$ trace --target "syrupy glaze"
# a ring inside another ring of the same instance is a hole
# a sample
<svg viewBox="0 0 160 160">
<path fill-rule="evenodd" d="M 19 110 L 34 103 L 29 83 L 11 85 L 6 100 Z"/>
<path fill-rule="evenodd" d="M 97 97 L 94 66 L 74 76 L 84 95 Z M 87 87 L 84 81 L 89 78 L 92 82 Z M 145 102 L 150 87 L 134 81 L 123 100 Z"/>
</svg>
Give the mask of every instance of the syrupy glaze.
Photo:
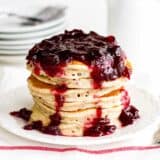
<svg viewBox="0 0 160 160">
<path fill-rule="evenodd" d="M 61 118 L 59 114 L 55 113 L 55 114 L 50 116 L 50 122 L 47 126 L 43 126 L 42 121 L 38 120 L 28 124 L 23 127 L 26 130 L 37 130 L 41 132 L 46 134 L 57 135 L 61 135 L 61 133 L 59 127 Z M 14 116 L 18 118 L 20 118 L 26 121 L 27 122 L 29 122 L 31 114 L 32 114 L 32 111 L 29 110 L 25 108 L 23 108 L 18 111 L 11 112 L 10 115 Z"/>
<path fill-rule="evenodd" d="M 122 126 L 126 126 L 132 124 L 133 124 L 136 119 L 140 118 L 138 109 L 136 109 L 133 105 L 129 105 L 129 106 L 123 109 L 119 117 L 119 119 L 121 123 Z"/>
<path fill-rule="evenodd" d="M 126 89 L 125 91 L 124 87 L 122 90 L 121 88 L 121 102 L 125 109 L 126 108 L 130 105 L 130 97 L 127 91 Z"/>
<path fill-rule="evenodd" d="M 37 130 L 43 133 L 53 135 L 61 135 L 61 132 L 59 128 L 61 118 L 60 118 L 59 114 L 55 114 L 51 116 L 50 117 L 50 122 L 47 126 L 43 126 L 42 121 L 38 120 L 37 121 L 33 121 L 33 122 L 24 126 L 24 129 L 27 130 Z"/>
<path fill-rule="evenodd" d="M 34 72 L 36 75 L 40 75 L 40 69 L 41 71 L 40 66 L 39 63 L 38 65 L 37 63 L 34 67 Z"/>
<path fill-rule="evenodd" d="M 65 33 L 53 37 L 49 39 L 44 40 L 33 47 L 29 52 L 27 58 L 27 62 L 33 66 L 37 67 L 37 64 L 40 65 L 41 69 L 48 75 L 52 77 L 57 76 L 61 76 L 64 72 L 64 68 L 70 61 L 74 60 L 82 62 L 87 65 L 91 70 L 91 77 L 93 80 L 93 88 L 101 88 L 102 82 L 105 81 L 115 80 L 116 79 L 123 76 L 124 77 L 130 78 L 131 71 L 125 64 L 126 57 L 119 45 L 117 45 L 116 41 L 114 36 L 110 36 L 106 37 L 99 35 L 92 31 L 87 34 L 80 30 L 75 30 L 69 31 L 65 31 Z"/>
<path fill-rule="evenodd" d="M 9 112 L 11 113 L 9 114 L 18 118 L 20 118 L 26 121 L 29 121 L 30 117 L 32 113 L 33 112 L 25 108 L 23 108 L 18 111 Z"/>
<path fill-rule="evenodd" d="M 42 122 L 40 120 L 36 121 L 34 121 L 31 123 L 24 126 L 24 129 L 29 130 L 37 130 L 43 133 L 53 135 L 61 135 L 61 132 L 59 128 L 60 123 L 61 119 L 60 115 L 55 113 L 55 114 L 50 116 L 50 122 L 47 126 L 43 126 Z"/>
<path fill-rule="evenodd" d="M 98 107 L 96 111 L 96 116 L 90 123 L 90 127 L 88 127 L 88 123 L 86 127 L 85 125 L 84 128 L 83 136 L 90 136 L 94 137 L 108 135 L 112 133 L 116 130 L 116 126 L 115 125 L 111 125 L 109 119 L 107 117 L 103 118 L 102 117 L 102 111 L 101 107 Z"/>
<path fill-rule="evenodd" d="M 64 101 L 65 103 L 65 98 L 63 94 L 68 90 L 67 86 L 64 84 L 63 84 L 59 86 L 56 86 L 56 88 L 52 89 L 51 92 L 53 96 L 54 98 L 55 96 L 55 102 L 56 112 L 58 113 L 60 109 L 63 105 Z"/>
</svg>

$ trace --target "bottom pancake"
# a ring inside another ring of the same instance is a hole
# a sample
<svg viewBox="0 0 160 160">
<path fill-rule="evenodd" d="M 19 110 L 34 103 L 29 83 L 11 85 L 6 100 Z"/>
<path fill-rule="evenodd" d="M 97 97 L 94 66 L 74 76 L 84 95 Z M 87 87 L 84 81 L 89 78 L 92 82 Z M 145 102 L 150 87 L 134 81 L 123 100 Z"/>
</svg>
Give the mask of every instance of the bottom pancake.
<svg viewBox="0 0 160 160">
<path fill-rule="evenodd" d="M 24 129 L 29 130 L 37 130 L 43 133 L 48 134 L 54 135 L 73 136 L 102 136 L 107 135 L 112 133 L 118 128 L 126 126 L 134 123 L 135 120 L 139 118 L 139 112 L 134 106 L 130 105 L 126 107 L 125 105 L 125 107 L 121 105 L 115 106 L 110 107 L 112 108 L 92 108 L 81 110 L 68 112 L 64 111 L 48 110 L 48 107 L 41 104 L 38 104 L 36 102 L 32 108 L 32 111 L 23 108 L 18 111 L 14 111 L 10 113 L 11 115 L 22 119 L 26 121 L 26 126 L 25 124 Z"/>
<path fill-rule="evenodd" d="M 104 122 L 102 123 L 108 126 L 114 126 L 115 128 L 119 128 L 121 125 L 119 120 L 118 119 L 119 116 L 123 107 L 121 105 L 106 109 L 97 108 L 93 108 L 79 111 L 73 112 L 60 112 L 56 113 L 56 111 L 54 111 L 48 110 L 48 108 L 35 103 L 32 109 L 32 115 L 31 113 L 30 123 L 41 121 L 44 127 L 49 126 L 50 126 L 51 123 L 53 128 L 54 125 L 54 128 L 57 127 L 61 135 L 70 136 L 83 136 L 86 134 L 85 131 L 90 128 L 91 128 L 96 125 L 95 122 L 96 121 L 104 121 L 106 118 L 107 122 L 107 123 Z M 96 122 L 97 124 L 98 126 L 98 122 Z M 106 133 L 102 133 L 100 134 L 104 134 Z"/>
<path fill-rule="evenodd" d="M 62 112 L 56 113 L 56 111 L 50 112 L 45 108 L 38 105 L 39 104 L 34 104 L 33 109 L 32 107 L 32 112 L 30 120 L 30 123 L 38 122 L 40 121 L 44 127 L 45 128 L 47 128 L 49 133 L 52 134 L 57 134 L 57 129 L 58 131 L 58 135 L 71 136 L 83 136 L 87 133 L 85 131 L 90 128 L 95 127 L 97 126 L 99 121 L 104 121 L 103 123 L 107 126 L 115 126 L 113 127 L 118 128 L 121 126 L 119 121 L 118 118 L 121 112 L 122 108 L 122 106 L 116 106 L 112 108 L 108 109 L 106 109 L 94 108 L 81 111 L 73 112 Z M 101 135 L 105 134 L 107 134 L 102 132 Z M 105 124 L 105 120 L 107 120 L 107 123 Z M 107 133 L 110 130 L 106 130 Z M 94 122 L 97 121 L 97 124 Z"/>
</svg>

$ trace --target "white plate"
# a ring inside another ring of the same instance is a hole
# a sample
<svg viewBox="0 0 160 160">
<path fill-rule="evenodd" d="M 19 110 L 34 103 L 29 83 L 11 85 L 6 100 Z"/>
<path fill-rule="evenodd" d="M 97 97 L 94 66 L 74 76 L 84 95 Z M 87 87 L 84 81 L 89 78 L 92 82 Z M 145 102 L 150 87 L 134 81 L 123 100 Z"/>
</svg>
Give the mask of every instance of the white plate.
<svg viewBox="0 0 160 160">
<path fill-rule="evenodd" d="M 0 87 L 3 87 L 1 85 L 1 81 L 3 81 L 4 73 L 4 69 L 1 65 L 0 68 Z"/>
<path fill-rule="evenodd" d="M 20 54 L 24 54 L 28 53 L 29 48 L 27 49 L 20 50 L 22 49 L 16 50 L 6 50 L 0 49 L 0 55 L 12 55 L 12 54 L 16 55 Z"/>
<path fill-rule="evenodd" d="M 8 65 L 12 64 L 23 63 L 25 64 L 26 59 L 25 61 L 26 54 L 25 52 L 25 54 L 17 55 L 1 55 L 0 53 L 0 63 L 5 64 L 10 64 Z"/>
<path fill-rule="evenodd" d="M 0 50 L 24 50 L 32 48 L 34 44 L 28 44 L 24 45 L 0 45 Z"/>
<path fill-rule="evenodd" d="M 47 35 L 43 37 L 35 39 L 33 38 L 29 40 L 11 40 L 13 41 L 8 40 L 8 41 L 6 40 L 2 42 L 2 44 L 5 44 L 3 45 L 1 45 L 1 41 L 0 42 L 0 55 L 16 55 L 20 54 L 19 55 L 28 53 L 29 49 L 31 49 L 34 45 L 35 44 L 43 40 L 51 37 L 58 34 L 63 32 L 64 31 L 60 30 L 59 31 L 52 33 L 49 35 Z M 8 45 L 5 45 L 6 43 Z"/>
<path fill-rule="evenodd" d="M 4 128 L 10 132 L 22 137 L 36 141 L 54 144 L 67 145 L 88 145 L 110 143 L 116 142 L 124 140 L 135 137 L 136 136 L 149 127 L 150 127 L 156 124 L 159 120 L 160 114 L 160 110 L 159 101 L 151 95 L 143 90 L 139 89 L 135 89 L 137 88 L 135 86 L 129 87 L 129 91 L 132 98 L 132 103 L 140 110 L 140 114 L 141 118 L 138 120 L 132 125 L 123 128 L 118 130 L 113 134 L 108 136 L 98 137 L 72 137 L 58 136 L 46 135 L 41 133 L 37 131 L 27 131 L 21 128 L 24 124 L 24 122 L 9 115 L 9 112 L 16 110 L 17 110 L 23 107 L 28 107 L 29 109 L 32 105 L 32 99 L 26 86 L 23 87 L 17 88 L 6 93 L 1 94 L 0 97 L 1 101 L 0 102 L 1 109 L 0 116 L 0 125 Z"/>
<path fill-rule="evenodd" d="M 65 21 L 66 17 L 65 14 L 63 15 L 57 19 L 55 19 L 42 23 L 38 25 L 32 26 L 27 26 L 15 25 L 15 20 L 12 22 L 10 18 L 5 18 L 7 17 L 1 18 L 0 25 L 0 33 L 23 33 L 28 32 L 32 31 L 31 32 L 40 30 L 51 27 L 52 26 L 58 25 L 59 24 Z"/>
<path fill-rule="evenodd" d="M 23 45 L 23 46 L 28 45 L 34 44 L 39 42 L 43 40 L 51 37 L 60 33 L 62 33 L 65 31 L 60 31 L 58 32 L 57 32 L 53 34 L 53 33 L 49 35 L 40 37 L 41 38 L 36 38 L 26 39 L 22 40 L 24 39 L 20 40 L 21 39 L 12 40 L 0 40 L 0 46 L 9 46 L 7 47 L 12 46 L 18 46 L 16 47 Z"/>
<path fill-rule="evenodd" d="M 0 39 L 5 39 L 3 40 L 7 39 L 11 40 L 9 39 L 15 39 L 13 40 L 18 39 L 22 39 L 33 38 L 37 38 L 39 37 L 51 35 L 61 31 L 64 30 L 64 29 L 66 25 L 66 23 L 62 23 L 57 26 L 51 26 L 50 28 L 46 28 L 43 30 L 33 32 L 21 33 L 10 34 L 0 33 Z"/>
<path fill-rule="evenodd" d="M 60 30 L 62 31 L 59 31 L 53 34 L 53 33 L 49 35 L 40 37 L 38 38 L 25 39 L 21 39 L 9 40 L 4 40 L 0 39 L 0 46 L 8 46 L 13 45 L 11 46 L 18 45 L 16 46 L 23 45 L 28 45 L 37 43 L 43 40 L 44 39 L 50 38 L 51 37 L 60 33 L 63 33 L 64 31 L 65 30 Z"/>
<path fill-rule="evenodd" d="M 45 39 L 50 37 L 52 36 L 43 36 L 45 37 L 38 38 L 34 38 L 26 40 L 0 40 L 0 46 L 3 45 L 8 45 L 6 46 L 13 45 L 25 45 L 34 43 L 39 42 L 43 39 Z"/>
</svg>

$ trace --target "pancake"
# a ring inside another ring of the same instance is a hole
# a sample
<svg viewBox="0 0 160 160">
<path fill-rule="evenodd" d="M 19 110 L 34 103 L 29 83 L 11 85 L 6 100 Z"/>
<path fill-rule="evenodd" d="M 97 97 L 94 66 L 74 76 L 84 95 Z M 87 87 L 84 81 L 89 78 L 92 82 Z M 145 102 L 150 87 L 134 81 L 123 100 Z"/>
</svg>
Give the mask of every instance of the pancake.
<svg viewBox="0 0 160 160">
<path fill-rule="evenodd" d="M 92 122 L 97 113 L 95 112 L 98 111 L 94 108 L 90 108 L 92 109 L 81 110 L 83 111 L 71 112 L 59 112 L 59 113 L 61 117 L 61 121 L 59 127 L 60 130 L 62 135 L 73 136 L 83 136 L 84 126 L 84 124 Z M 30 122 L 35 121 L 42 121 L 44 126 L 46 126 L 48 125 L 50 121 L 49 116 L 54 115 L 55 111 L 53 110 L 49 110 L 53 112 L 51 112 L 45 111 L 47 110 L 42 109 L 42 107 L 35 103 L 32 110 L 33 111 Z M 115 106 L 115 107 L 107 109 L 103 109 L 101 118 L 105 118 L 107 116 L 110 121 L 110 123 L 115 125 L 119 128 L 121 126 L 119 121 L 118 118 L 118 117 L 121 112 L 122 106 Z"/>
<path fill-rule="evenodd" d="M 47 75 L 41 68 L 39 74 L 36 74 L 35 70 L 34 72 L 34 66 L 31 67 L 30 68 L 28 63 L 28 68 L 32 73 L 32 74 L 34 77 L 42 82 L 47 83 L 53 85 L 59 85 L 66 84 L 68 88 L 93 88 L 94 82 L 92 78 L 90 76 L 91 69 L 90 69 L 83 63 L 81 63 L 77 61 L 72 61 L 64 67 L 64 73 L 59 75 L 60 76 L 54 76 L 54 77 Z M 104 81 L 102 83 L 102 88 L 104 88 L 120 84 L 121 82 L 122 84 L 122 85 L 128 80 L 127 78 L 122 76 L 122 77 L 117 78 L 116 80 Z M 131 65 L 129 61 L 127 59 L 125 62 L 127 67 L 131 69 Z"/>
<path fill-rule="evenodd" d="M 29 91 L 33 98 L 34 104 L 31 111 L 22 108 L 20 111 L 12 113 L 14 115 L 27 121 L 27 125 L 23 128 L 29 130 L 34 129 L 46 134 L 69 136 L 102 136 L 114 133 L 116 129 L 133 123 L 138 117 L 139 119 L 138 111 L 134 106 L 130 105 L 130 98 L 128 93 L 125 88 L 126 82 L 130 79 L 132 71 L 132 67 L 130 62 L 121 47 L 118 45 L 114 36 L 104 37 L 92 31 L 88 33 L 84 33 L 83 31 L 75 29 L 71 31 L 66 31 L 62 34 L 50 38 L 42 41 L 29 50 L 29 52 L 26 58 L 27 62 L 27 68 L 31 73 L 27 80 Z"/>
<path fill-rule="evenodd" d="M 85 64 L 81 62 L 73 60 L 64 67 L 63 69 L 64 73 L 53 77 L 56 78 L 69 79 L 69 80 L 78 79 L 89 79 L 90 77 L 90 73 L 92 69 L 90 68 Z M 43 68 L 39 66 L 39 73 L 37 74 L 35 70 L 36 70 L 36 67 L 32 64 L 27 64 L 27 69 L 34 75 L 38 77 L 39 76 L 49 80 L 51 80 L 47 83 L 51 84 L 55 83 L 50 81 L 53 79 L 54 80 L 52 76 L 47 75 L 43 69 Z M 129 68 L 131 71 L 132 69 L 131 62 L 129 60 L 125 60 L 125 66 Z M 42 80 L 43 82 L 43 79 Z"/>
<path fill-rule="evenodd" d="M 67 103 L 65 102 L 61 108 L 60 109 L 60 110 L 65 111 L 74 111 L 81 110 L 89 108 L 93 108 L 99 106 L 101 106 L 101 108 L 111 108 L 113 106 L 118 105 L 122 105 L 121 96 L 122 95 L 116 95 L 118 96 L 106 97 L 102 98 L 104 99 L 99 99 L 98 102 L 75 102 Z M 46 106 L 48 106 L 48 108 L 52 109 L 56 109 L 56 104 L 55 104 L 56 102 L 55 101 L 51 101 L 44 99 L 40 97 L 33 97 L 33 98 L 36 103 L 40 103 Z"/>
<path fill-rule="evenodd" d="M 93 88 L 93 84 L 94 84 L 93 80 L 89 78 L 87 79 L 83 78 L 85 79 L 71 79 L 59 78 L 55 77 L 53 78 L 49 78 L 45 76 L 37 76 L 36 74 L 32 74 L 35 78 L 42 82 L 53 85 L 61 85 L 66 84 L 68 88 L 77 88 L 81 89 L 82 88 L 86 88 L 84 89 L 89 88 L 87 89 Z M 123 85 L 126 83 L 127 79 L 124 77 L 120 77 L 122 78 L 119 78 L 113 81 L 106 81 L 102 82 L 102 88 L 113 87 L 111 86 L 118 85 Z"/>
<path fill-rule="evenodd" d="M 90 72 L 88 66 L 83 63 L 76 61 L 72 61 L 64 67 L 64 73 L 60 75 L 61 78 L 68 79 L 72 79 L 77 78 L 75 79 L 85 78 L 89 78 L 90 76 Z M 30 72 L 31 71 L 32 74 L 36 74 L 35 71 L 35 66 L 32 64 L 27 64 L 27 68 Z M 50 78 L 53 78 L 49 76 L 44 72 L 42 68 L 40 68 L 40 73 L 37 75 L 41 76 L 39 75 L 46 77 L 48 76 L 48 80 Z"/>
<path fill-rule="evenodd" d="M 102 90 L 96 89 L 68 89 L 63 93 L 64 99 L 65 97 L 65 102 L 93 102 L 97 101 L 98 98 L 103 96 L 104 95 L 108 94 L 116 90 L 120 90 L 123 86 L 123 81 L 121 85 L 121 81 L 119 79 L 119 85 L 118 82 L 113 82 L 111 86 L 111 87 L 100 89 Z M 44 83 L 43 83 L 32 76 L 31 75 L 28 79 L 28 86 L 30 90 L 32 95 L 34 96 L 41 97 L 41 98 L 44 97 L 44 99 L 50 99 L 50 101 L 54 101 L 54 92 L 56 92 L 56 86 L 51 85 Z M 102 101 L 105 101 L 105 98 L 102 98 Z"/>
</svg>

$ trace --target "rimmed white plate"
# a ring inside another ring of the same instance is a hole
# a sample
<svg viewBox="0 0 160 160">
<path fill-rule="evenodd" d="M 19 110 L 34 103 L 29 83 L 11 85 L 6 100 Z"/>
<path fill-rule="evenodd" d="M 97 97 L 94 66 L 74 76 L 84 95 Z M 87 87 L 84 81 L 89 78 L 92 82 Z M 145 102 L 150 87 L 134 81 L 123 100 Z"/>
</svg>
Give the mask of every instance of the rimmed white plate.
<svg viewBox="0 0 160 160">
<path fill-rule="evenodd" d="M 21 33 L 10 34 L 0 33 L 0 37 L 2 40 L 0 41 L 3 41 L 4 38 L 4 40 L 6 39 L 10 39 L 8 40 L 15 39 L 13 40 L 18 39 L 22 39 L 33 38 L 37 38 L 39 37 L 51 35 L 60 31 L 64 30 L 64 29 L 66 25 L 66 23 L 62 23 L 57 26 L 51 26 L 50 28 L 46 28 L 42 30 L 33 32 Z"/>
<path fill-rule="evenodd" d="M 1 86 L 1 81 L 3 80 L 4 74 L 4 69 L 1 65 L 0 67 L 0 88 Z"/>
<path fill-rule="evenodd" d="M 28 52 L 29 48 L 27 49 L 20 50 L 22 49 L 18 50 L 6 50 L 0 49 L 0 55 L 8 55 L 12 54 L 16 55 L 21 54 L 26 54 Z"/>
<path fill-rule="evenodd" d="M 0 45 L 0 50 L 23 50 L 31 48 L 34 44 L 28 44 L 24 45 Z"/>
<path fill-rule="evenodd" d="M 25 58 L 27 53 L 23 54 L 13 55 L 5 55 L 7 54 L 4 55 L 0 54 L 0 63 L 5 63 L 9 64 L 13 63 L 14 64 L 21 63 L 25 63 Z"/>
<path fill-rule="evenodd" d="M 110 143 L 116 142 L 124 140 L 135 137 L 136 136 L 146 129 L 152 126 L 157 124 L 157 123 L 160 119 L 160 108 L 159 101 L 154 97 L 150 94 L 143 90 L 139 89 L 134 86 L 129 87 L 128 89 L 130 94 L 132 98 L 132 103 L 140 110 L 140 114 L 141 118 L 138 120 L 132 125 L 119 129 L 113 134 L 108 136 L 98 137 L 72 137 L 58 136 L 46 135 L 41 133 L 37 131 L 27 131 L 21 128 L 24 124 L 24 122 L 9 115 L 9 112 L 20 109 L 20 108 L 25 107 L 30 108 L 32 105 L 32 99 L 26 86 L 22 86 L 22 87 L 11 90 L 5 93 L 0 94 L 0 100 L 1 98 L 0 104 L 1 108 L 0 117 L 0 123 L 1 127 L 2 127 L 10 132 L 19 136 L 22 137 L 36 141 L 48 143 L 52 144 L 69 145 L 88 145 Z"/>
<path fill-rule="evenodd" d="M 45 37 L 38 38 L 34 38 L 26 40 L 11 40 L 13 41 L 8 40 L 8 41 L 6 40 L 2 42 L 0 40 L 0 55 L 18 55 L 25 54 L 27 53 L 29 49 L 31 49 L 34 45 L 35 44 L 45 39 L 49 38 L 62 32 L 63 31 L 58 31 L 49 35 L 43 36 Z M 1 45 L 2 44 L 4 45 Z"/>
<path fill-rule="evenodd" d="M 14 25 L 10 23 L 11 21 L 11 19 L 10 18 L 6 19 L 6 16 L 3 20 L 3 18 L 1 18 L 0 33 L 23 33 L 28 32 L 32 31 L 31 32 L 40 30 L 51 27 L 52 26 L 58 25 L 59 24 L 65 21 L 66 17 L 64 13 L 62 16 L 57 19 L 55 19 L 42 23 L 38 25 L 32 26 L 18 25 Z"/>
<path fill-rule="evenodd" d="M 35 43 L 41 41 L 43 39 L 51 37 L 49 36 L 43 36 L 45 37 L 37 38 L 28 39 L 26 40 L 27 39 L 23 40 L 17 40 L 17 39 L 13 41 L 14 40 L 0 40 L 0 45 L 8 45 L 6 46 L 11 45 L 23 45 Z"/>
<path fill-rule="evenodd" d="M 13 46 L 18 45 L 16 46 L 23 45 L 28 45 L 37 43 L 44 39 L 46 39 L 58 34 L 63 32 L 63 30 L 56 32 L 46 36 L 44 36 L 37 38 L 23 39 L 8 40 L 1 40 L 0 38 L 0 46 L 11 46 L 9 45 Z"/>
</svg>

